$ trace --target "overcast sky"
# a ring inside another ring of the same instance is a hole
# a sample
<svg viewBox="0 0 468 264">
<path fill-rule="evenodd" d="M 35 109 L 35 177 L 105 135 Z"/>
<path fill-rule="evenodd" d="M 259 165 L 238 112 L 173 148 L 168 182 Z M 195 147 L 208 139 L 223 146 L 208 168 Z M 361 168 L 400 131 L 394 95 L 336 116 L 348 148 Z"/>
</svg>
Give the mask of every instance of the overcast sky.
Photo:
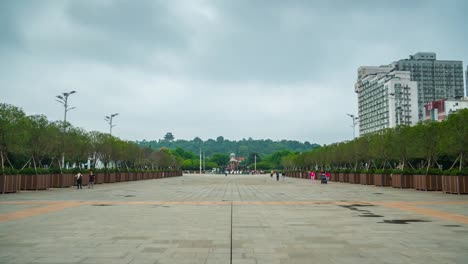
<svg viewBox="0 0 468 264">
<path fill-rule="evenodd" d="M 468 61 L 468 1 L 435 0 L 413 1 L 312 1 L 208 0 L 126 1 L 84 0 L 68 1 L 4 1 L 0 2 L 0 102 L 21 106 L 27 114 L 44 114 L 51 120 L 62 120 L 64 109 L 54 98 L 58 94 L 73 90 L 78 91 L 69 98 L 70 105 L 78 108 L 68 112 L 67 121 L 86 130 L 108 132 L 109 126 L 104 120 L 105 115 L 120 113 L 114 120 L 113 134 L 127 140 L 159 139 L 171 131 L 177 139 L 192 139 L 197 136 L 204 140 L 221 136 L 231 140 L 246 138 L 279 140 L 288 139 L 324 144 L 352 139 L 351 120 L 347 113 L 357 114 L 357 98 L 354 90 L 357 68 L 363 65 L 382 65 L 404 58 L 419 51 L 435 51 L 439 59 Z"/>
</svg>

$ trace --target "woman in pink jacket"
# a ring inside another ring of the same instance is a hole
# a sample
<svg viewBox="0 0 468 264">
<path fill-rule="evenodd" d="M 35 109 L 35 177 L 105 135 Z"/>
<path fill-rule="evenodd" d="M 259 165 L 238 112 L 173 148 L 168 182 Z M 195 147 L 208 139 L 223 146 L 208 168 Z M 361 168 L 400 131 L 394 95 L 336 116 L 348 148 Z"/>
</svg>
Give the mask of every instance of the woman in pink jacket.
<svg viewBox="0 0 468 264">
<path fill-rule="evenodd" d="M 310 174 L 311 180 L 313 185 L 314 183 L 315 185 L 315 171 L 311 171 Z"/>
</svg>

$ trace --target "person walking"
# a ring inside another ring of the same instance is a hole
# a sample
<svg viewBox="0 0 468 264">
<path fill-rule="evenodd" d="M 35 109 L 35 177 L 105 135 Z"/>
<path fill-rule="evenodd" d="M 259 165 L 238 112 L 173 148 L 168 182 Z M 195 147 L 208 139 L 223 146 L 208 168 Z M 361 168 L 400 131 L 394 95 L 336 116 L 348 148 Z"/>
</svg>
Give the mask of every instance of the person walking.
<svg viewBox="0 0 468 264">
<path fill-rule="evenodd" d="M 276 171 L 276 178 L 278 182 L 279 180 L 279 171 Z"/>
<path fill-rule="evenodd" d="M 284 182 L 286 175 L 284 171 L 283 170 L 282 175 L 282 179 Z"/>
<path fill-rule="evenodd" d="M 77 189 L 82 189 L 82 175 L 79 171 L 77 175 L 76 173 L 76 177 L 75 175 L 77 182 Z"/>
<path fill-rule="evenodd" d="M 89 175 L 89 179 L 88 190 L 89 188 L 93 189 L 94 188 L 95 176 L 92 170 L 91 172 L 90 170 Z"/>
<path fill-rule="evenodd" d="M 310 173 L 311 180 L 312 184 L 315 184 L 315 171 L 312 170 Z"/>
</svg>

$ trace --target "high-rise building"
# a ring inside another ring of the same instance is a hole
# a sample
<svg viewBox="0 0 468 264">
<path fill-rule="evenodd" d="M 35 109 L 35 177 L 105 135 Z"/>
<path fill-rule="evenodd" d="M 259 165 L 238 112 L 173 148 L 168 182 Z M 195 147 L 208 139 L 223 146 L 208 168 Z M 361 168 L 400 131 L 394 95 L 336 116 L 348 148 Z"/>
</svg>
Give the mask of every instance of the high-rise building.
<svg viewBox="0 0 468 264">
<path fill-rule="evenodd" d="M 466 83 L 465 87 L 466 91 L 465 96 L 468 97 L 468 65 L 467 68 L 465 75 L 465 79 Z"/>
<path fill-rule="evenodd" d="M 378 131 L 401 124 L 412 125 L 424 119 L 425 113 L 424 105 L 430 102 L 450 98 L 460 98 L 464 97 L 463 70 L 462 61 L 437 60 L 434 52 L 419 52 L 404 59 L 382 66 L 363 66 L 358 69 L 358 78 L 354 89 L 358 93 L 359 115 L 359 129 L 361 135 Z"/>
<path fill-rule="evenodd" d="M 403 59 L 390 64 L 398 71 L 409 71 L 411 74 L 411 80 L 417 82 L 418 90 L 418 116 L 419 120 L 423 120 L 424 114 L 424 105 L 429 102 L 435 101 L 448 98 L 459 98 L 464 96 L 463 81 L 463 66 L 462 61 L 436 60 L 436 53 L 430 52 L 420 52 L 409 56 L 409 59 Z"/>
<path fill-rule="evenodd" d="M 413 125 L 418 122 L 417 87 L 417 83 L 410 79 L 411 72 L 406 71 L 396 71 L 391 67 L 386 66 L 376 67 L 371 66 L 369 67 L 360 67 L 358 70 L 358 79 L 355 85 L 355 90 L 358 94 L 359 116 L 359 129 L 360 135 L 381 131 L 383 129 L 395 127 L 399 125 Z"/>
</svg>

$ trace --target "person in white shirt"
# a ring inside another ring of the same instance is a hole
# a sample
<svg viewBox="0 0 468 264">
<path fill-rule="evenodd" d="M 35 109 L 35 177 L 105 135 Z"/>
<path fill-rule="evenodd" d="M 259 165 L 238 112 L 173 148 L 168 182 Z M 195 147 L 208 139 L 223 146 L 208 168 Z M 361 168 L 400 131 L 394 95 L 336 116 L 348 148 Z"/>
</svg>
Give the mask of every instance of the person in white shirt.
<svg viewBox="0 0 468 264">
<path fill-rule="evenodd" d="M 78 174 L 75 175 L 77 182 L 77 189 L 82 189 L 82 179 L 83 177 L 81 173 L 79 171 Z"/>
</svg>

